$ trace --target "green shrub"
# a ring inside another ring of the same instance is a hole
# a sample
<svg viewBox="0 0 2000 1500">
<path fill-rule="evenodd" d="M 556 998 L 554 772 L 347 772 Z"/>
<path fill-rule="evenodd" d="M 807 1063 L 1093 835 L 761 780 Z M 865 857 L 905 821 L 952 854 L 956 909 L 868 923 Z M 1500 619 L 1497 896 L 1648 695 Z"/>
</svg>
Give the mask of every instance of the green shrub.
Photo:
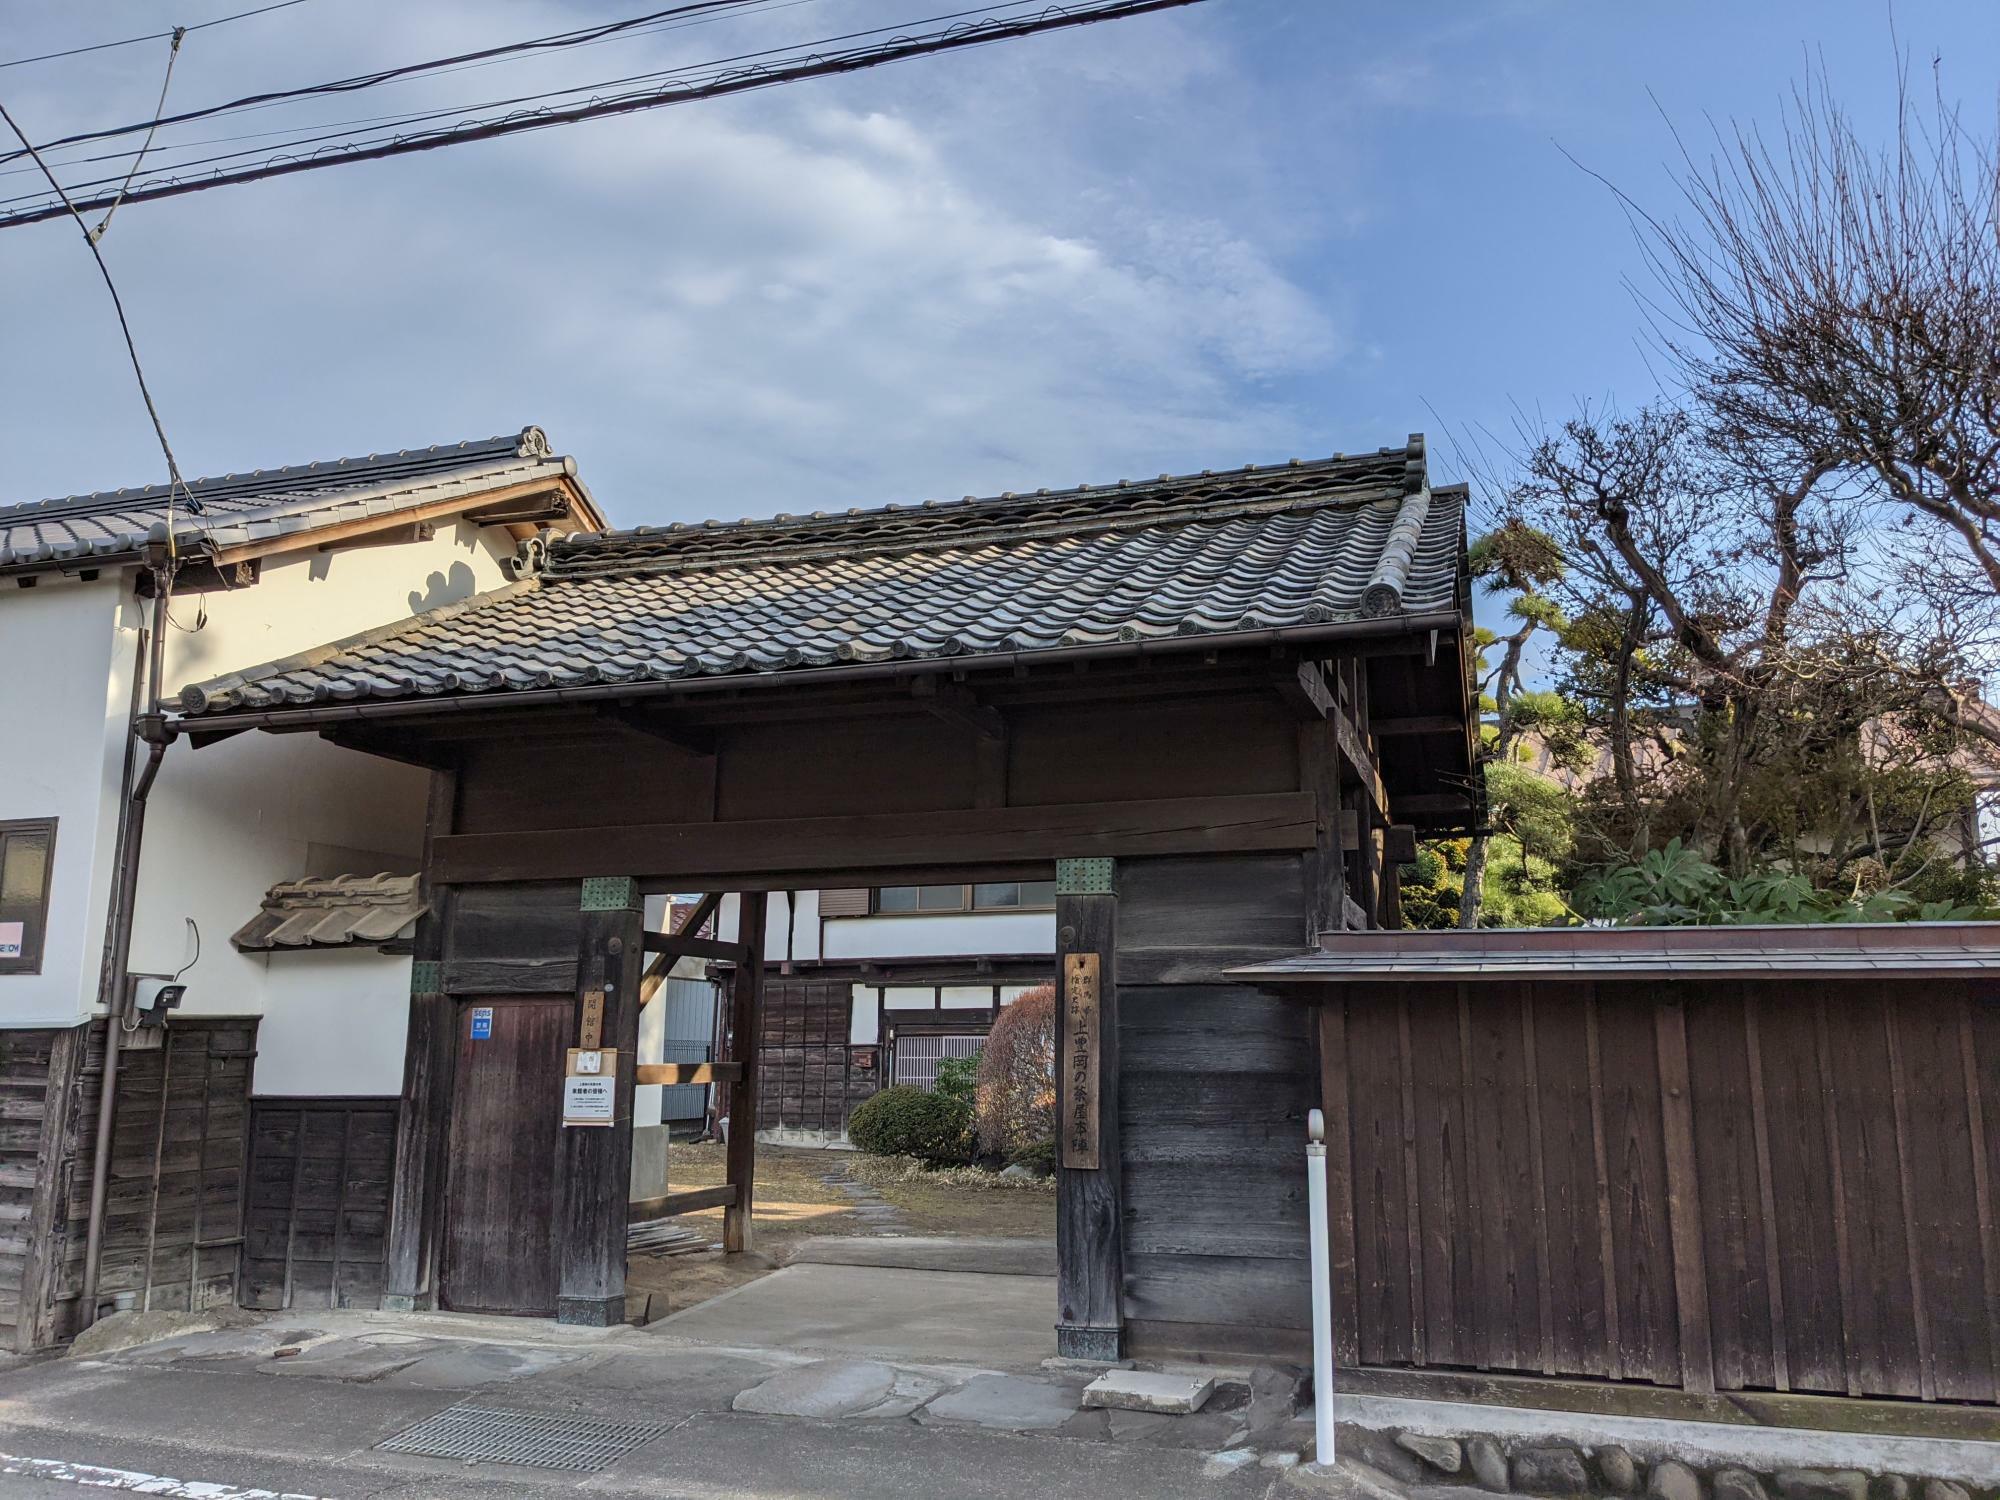
<svg viewBox="0 0 2000 1500">
<path fill-rule="evenodd" d="M 972 1111 L 965 1103 L 947 1096 L 904 1084 L 884 1089 L 855 1108 L 848 1121 L 848 1137 L 859 1150 L 875 1155 L 916 1157 L 930 1164 L 959 1164 L 969 1159 Z"/>
<path fill-rule="evenodd" d="M 976 1051 L 967 1057 L 941 1059 L 937 1066 L 933 1092 L 956 1101 L 969 1112 L 975 1107 L 981 1053 Z"/>
</svg>

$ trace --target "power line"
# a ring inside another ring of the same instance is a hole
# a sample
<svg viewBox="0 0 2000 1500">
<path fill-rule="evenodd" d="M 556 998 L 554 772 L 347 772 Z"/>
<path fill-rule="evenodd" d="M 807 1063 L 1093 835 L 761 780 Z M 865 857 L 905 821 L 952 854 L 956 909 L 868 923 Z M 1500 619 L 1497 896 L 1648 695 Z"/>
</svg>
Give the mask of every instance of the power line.
<svg viewBox="0 0 2000 1500">
<path fill-rule="evenodd" d="M 82 234 L 111 298 L 141 395 L 166 461 L 169 477 L 167 544 L 171 553 L 174 543 L 172 504 L 176 491 L 184 497 L 191 512 L 199 515 L 202 506 L 191 495 L 180 472 L 161 419 L 148 387 L 132 333 L 117 289 L 97 242 L 83 218 L 81 210 L 71 202 L 58 181 L 42 161 L 39 153 L 4 106 L 0 103 L 0 117 L 42 169 Z"/>
<path fill-rule="evenodd" d="M 740 8 L 752 0 L 687 0 L 681 4 L 637 17 L 380 70 L 298 88 L 269 91 L 167 117 L 157 123 L 173 126 L 267 104 L 325 95 L 356 92 L 400 79 L 474 62 L 533 52 L 565 49 L 681 15 Z M 41 143 L 46 149 L 134 134 L 147 128 L 143 122 L 79 133 Z M 9 153 L 0 160 L 15 159 L 20 153 Z"/>
<path fill-rule="evenodd" d="M 44 54 L 0 62 L 0 68 L 8 68 L 87 54 L 170 37 L 176 34 L 206 29 L 301 4 L 307 0 L 279 0 L 275 3 L 182 27 Z"/>
<path fill-rule="evenodd" d="M 153 123 L 134 158 L 118 197 L 114 200 L 97 226 L 90 234 L 93 245 L 105 235 L 125 191 L 129 188 L 152 145 L 169 90 L 176 60 L 187 32 L 184 28 L 176 28 L 171 34 L 170 49 Z"/>
<path fill-rule="evenodd" d="M 715 64 L 700 65 L 712 75 L 702 82 L 681 82 L 561 108 L 518 111 L 509 115 L 414 134 L 384 142 L 329 149 L 292 160 L 276 156 L 258 165 L 213 171 L 189 179 L 160 178 L 125 194 L 125 202 L 150 201 L 360 161 L 378 160 L 570 123 L 738 94 L 817 78 L 837 76 L 903 60 L 1192 5 L 1200 0 L 1088 0 L 1077 5 L 1050 5 L 1035 16 L 1019 19 L 993 19 L 833 53 L 807 53 L 788 65 L 754 65 L 714 72 Z M 61 216 L 62 207 L 46 205 L 0 215 L 0 230 Z M 80 200 L 79 207 L 94 208 L 112 200 L 102 195 Z M 184 161 L 177 169 L 203 164 Z M 556 91 L 572 95 L 583 89 Z"/>
<path fill-rule="evenodd" d="M 392 127 L 409 126 L 466 115 L 471 112 L 530 105 L 645 82 L 710 78 L 727 65 L 793 54 L 903 31 L 912 26 L 932 26 L 973 17 L 992 17 L 995 9 L 1010 10 L 1034 4 L 1037 0 L 989 0 L 986 4 L 924 17 L 917 20 L 847 32 L 809 42 L 737 53 L 708 61 L 652 70 L 575 86 L 470 103 L 195 142 L 169 143 L 161 152 L 189 150 L 204 144 L 218 144 L 307 131 L 277 147 L 259 147 L 172 162 L 175 171 L 251 157 L 284 160 L 276 153 L 326 141 L 342 141 L 355 132 L 364 139 Z M 70 191 L 100 187 L 120 179 L 116 173 L 69 183 Z M 40 199 L 40 192 L 0 197 L 0 207 Z M 80 164 L 123 159 L 130 151 L 116 151 L 74 162 Z M 719 19 L 713 16 L 661 29 L 677 30 Z M 773 8 L 773 0 L 749 0 L 755 9 Z M 774 8 L 791 8 L 811 0 L 787 0 Z M 0 169 L 0 177 L 34 169 Z M 0 163 L 20 156 L 0 155 Z M 493 66 L 491 62 L 467 65 L 474 67 Z"/>
</svg>

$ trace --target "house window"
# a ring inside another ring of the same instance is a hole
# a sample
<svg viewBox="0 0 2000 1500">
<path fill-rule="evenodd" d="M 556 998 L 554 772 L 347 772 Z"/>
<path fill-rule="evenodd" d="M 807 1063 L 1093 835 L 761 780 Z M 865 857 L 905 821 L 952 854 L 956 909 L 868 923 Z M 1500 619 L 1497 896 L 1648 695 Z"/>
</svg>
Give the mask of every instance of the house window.
<svg viewBox="0 0 2000 1500">
<path fill-rule="evenodd" d="M 40 973 L 47 916 L 56 822 L 49 820 L 0 821 L 0 973 Z"/>
<path fill-rule="evenodd" d="M 978 884 L 972 887 L 972 905 L 975 910 L 1053 908 L 1055 902 L 1055 882 L 1050 880 Z"/>
<path fill-rule="evenodd" d="M 1042 909 L 1054 907 L 1054 881 L 1019 881 L 965 885 L 941 885 L 886 887 L 875 890 L 873 908 L 877 914 Z"/>
</svg>

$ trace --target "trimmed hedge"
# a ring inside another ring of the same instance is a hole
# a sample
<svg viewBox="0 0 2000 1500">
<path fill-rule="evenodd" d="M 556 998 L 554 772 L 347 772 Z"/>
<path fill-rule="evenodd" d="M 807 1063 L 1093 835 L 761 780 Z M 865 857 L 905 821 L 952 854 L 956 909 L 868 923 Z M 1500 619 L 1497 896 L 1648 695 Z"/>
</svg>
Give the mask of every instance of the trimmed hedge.
<svg viewBox="0 0 2000 1500">
<path fill-rule="evenodd" d="M 897 1085 L 882 1090 L 856 1107 L 848 1120 L 848 1137 L 859 1150 L 875 1155 L 916 1157 L 932 1165 L 957 1164 L 970 1159 L 972 1111 L 959 1101 L 909 1085 Z"/>
</svg>

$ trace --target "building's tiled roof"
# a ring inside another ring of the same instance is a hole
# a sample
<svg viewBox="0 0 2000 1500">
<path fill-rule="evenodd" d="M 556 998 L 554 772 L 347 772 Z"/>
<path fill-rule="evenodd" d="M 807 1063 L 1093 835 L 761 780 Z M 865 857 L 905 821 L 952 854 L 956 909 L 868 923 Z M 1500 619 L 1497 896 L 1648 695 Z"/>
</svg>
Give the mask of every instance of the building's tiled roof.
<svg viewBox="0 0 2000 1500">
<path fill-rule="evenodd" d="M 1368 455 L 1091 487 L 871 510 L 573 536 L 549 541 L 545 568 L 527 581 L 307 655 L 184 690 L 185 713 L 661 681 L 736 673 L 771 673 L 843 664 L 1011 653 L 1456 610 L 1464 550 L 1463 489 L 1430 489 L 1421 437 Z"/>
<path fill-rule="evenodd" d="M 192 514 L 185 495 L 175 494 L 172 512 L 174 539 L 182 550 L 239 546 L 378 515 L 386 515 L 545 474 L 575 474 L 574 460 L 552 454 L 543 431 L 532 426 L 515 435 L 366 457 L 332 460 L 189 481 L 186 488 L 200 509 Z M 0 506 L 0 570 L 126 558 L 168 538 L 169 486 L 157 485 Z"/>
<path fill-rule="evenodd" d="M 279 883 L 268 891 L 258 915 L 232 936 L 232 945 L 243 951 L 382 944 L 401 936 L 424 911 L 416 875 L 379 874 L 374 876 L 346 875 Z"/>
</svg>

